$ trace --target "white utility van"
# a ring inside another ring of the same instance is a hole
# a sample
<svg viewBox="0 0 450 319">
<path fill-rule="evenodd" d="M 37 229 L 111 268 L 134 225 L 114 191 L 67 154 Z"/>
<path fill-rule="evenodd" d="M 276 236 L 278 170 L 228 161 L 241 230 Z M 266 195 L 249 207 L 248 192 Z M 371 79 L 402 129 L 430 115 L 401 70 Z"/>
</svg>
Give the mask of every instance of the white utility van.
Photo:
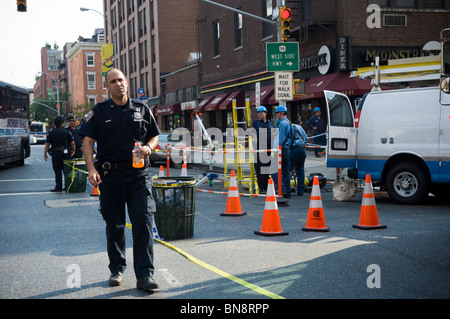
<svg viewBox="0 0 450 319">
<path fill-rule="evenodd" d="M 363 179 L 368 173 L 375 184 L 384 185 L 390 197 L 399 203 L 412 204 L 424 200 L 430 192 L 438 196 L 450 196 L 450 105 L 440 105 L 439 87 L 377 91 L 366 94 L 361 101 L 355 117 L 348 97 L 341 93 L 324 91 L 328 112 L 328 130 L 327 167 L 348 168 L 348 177 Z"/>
</svg>

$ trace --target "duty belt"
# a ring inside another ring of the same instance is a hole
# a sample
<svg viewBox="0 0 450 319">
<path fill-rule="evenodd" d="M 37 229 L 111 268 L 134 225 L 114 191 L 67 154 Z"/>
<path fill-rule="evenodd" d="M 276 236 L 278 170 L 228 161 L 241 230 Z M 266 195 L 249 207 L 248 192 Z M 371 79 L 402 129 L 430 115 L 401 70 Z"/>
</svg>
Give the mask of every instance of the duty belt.
<svg viewBox="0 0 450 319">
<path fill-rule="evenodd" d="M 102 172 L 105 175 L 112 171 L 120 171 L 130 169 L 132 168 L 132 162 L 103 162 L 95 161 L 95 166 L 97 170 Z"/>
</svg>

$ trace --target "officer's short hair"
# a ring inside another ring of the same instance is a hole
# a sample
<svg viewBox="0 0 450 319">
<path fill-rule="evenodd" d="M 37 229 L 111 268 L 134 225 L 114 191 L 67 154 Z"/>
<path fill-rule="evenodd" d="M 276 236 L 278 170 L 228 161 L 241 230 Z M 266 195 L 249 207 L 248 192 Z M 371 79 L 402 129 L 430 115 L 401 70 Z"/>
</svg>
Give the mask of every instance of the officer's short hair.
<svg viewBox="0 0 450 319">
<path fill-rule="evenodd" d="M 58 117 L 55 117 L 54 121 L 55 127 L 58 127 L 62 124 L 66 122 L 65 121 L 64 117 L 60 116 L 56 116 Z"/>
</svg>

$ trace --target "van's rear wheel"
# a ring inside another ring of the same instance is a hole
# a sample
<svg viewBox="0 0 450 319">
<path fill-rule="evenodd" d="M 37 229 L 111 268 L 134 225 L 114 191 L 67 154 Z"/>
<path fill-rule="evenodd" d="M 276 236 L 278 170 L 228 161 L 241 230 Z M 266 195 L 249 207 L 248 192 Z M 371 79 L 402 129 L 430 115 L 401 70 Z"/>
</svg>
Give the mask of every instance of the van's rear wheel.
<svg viewBox="0 0 450 319">
<path fill-rule="evenodd" d="M 392 167 L 389 171 L 386 177 L 386 186 L 389 196 L 399 203 L 406 204 L 414 204 L 423 201 L 428 196 L 429 190 L 429 182 L 427 177 L 423 170 L 417 165 L 413 163 L 401 163 Z"/>
</svg>

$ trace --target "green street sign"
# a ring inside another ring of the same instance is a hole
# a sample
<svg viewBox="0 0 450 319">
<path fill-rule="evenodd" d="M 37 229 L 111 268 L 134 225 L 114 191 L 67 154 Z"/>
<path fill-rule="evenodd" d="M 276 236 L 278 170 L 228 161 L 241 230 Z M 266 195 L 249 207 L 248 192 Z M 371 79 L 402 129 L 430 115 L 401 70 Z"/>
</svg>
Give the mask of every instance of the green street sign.
<svg viewBox="0 0 450 319">
<path fill-rule="evenodd" d="M 284 71 L 299 71 L 299 42 L 266 42 L 266 61 L 267 71 L 271 72 Z"/>
</svg>

